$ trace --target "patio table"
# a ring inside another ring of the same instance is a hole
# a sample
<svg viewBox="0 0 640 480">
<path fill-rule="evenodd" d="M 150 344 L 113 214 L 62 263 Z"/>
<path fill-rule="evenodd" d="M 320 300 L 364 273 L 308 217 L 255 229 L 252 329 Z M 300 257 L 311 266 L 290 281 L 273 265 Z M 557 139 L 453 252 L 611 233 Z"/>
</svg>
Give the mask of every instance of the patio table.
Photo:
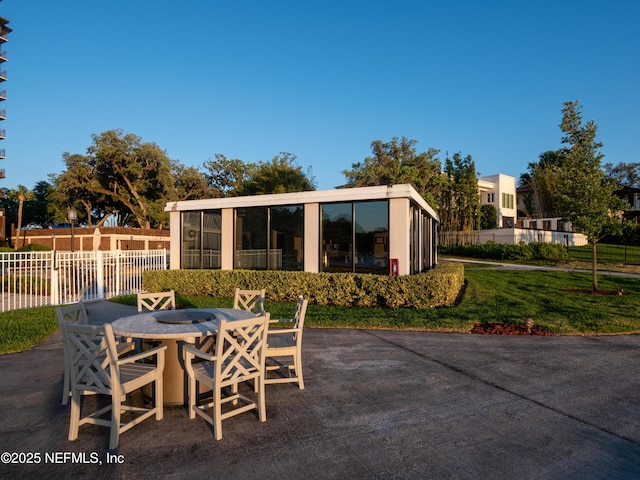
<svg viewBox="0 0 640 480">
<path fill-rule="evenodd" d="M 229 321 L 247 319 L 254 317 L 254 313 L 242 310 L 225 308 L 201 308 L 197 309 L 167 310 L 145 312 L 121 318 L 112 323 L 114 333 L 121 336 L 160 341 L 162 345 L 167 346 L 163 376 L 164 405 L 183 405 L 185 401 L 185 375 L 182 363 L 181 350 L 180 346 L 181 342 L 195 343 L 196 338 L 215 335 L 221 319 Z"/>
</svg>

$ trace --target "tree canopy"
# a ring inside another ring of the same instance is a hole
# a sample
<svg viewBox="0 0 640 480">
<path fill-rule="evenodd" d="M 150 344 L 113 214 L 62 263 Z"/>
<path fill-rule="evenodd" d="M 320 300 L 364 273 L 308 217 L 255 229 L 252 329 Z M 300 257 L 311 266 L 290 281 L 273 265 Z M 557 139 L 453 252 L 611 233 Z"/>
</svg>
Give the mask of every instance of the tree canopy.
<svg viewBox="0 0 640 480">
<path fill-rule="evenodd" d="M 425 152 L 417 153 L 415 148 L 416 140 L 410 140 L 403 136 L 400 140 L 394 136 L 390 142 L 372 141 L 371 146 L 373 156 L 367 157 L 361 162 L 353 163 L 351 169 L 342 171 L 348 181 L 343 187 L 356 187 L 401 184 L 406 183 L 411 184 L 428 203 L 435 207 L 437 203 L 437 197 L 444 181 L 441 171 L 441 164 L 437 156 L 439 151 L 432 148 Z"/>
<path fill-rule="evenodd" d="M 620 222 L 619 213 L 625 208 L 625 202 L 613 194 L 618 188 L 616 182 L 606 178 L 600 162 L 604 156 L 599 150 L 603 145 L 596 140 L 597 126 L 593 120 L 583 124 L 581 106 L 578 101 L 569 101 L 564 104 L 562 111 L 563 117 L 560 127 L 564 135 L 562 139 L 563 148 L 558 152 L 562 157 L 562 161 L 552 167 L 556 176 L 557 197 L 561 215 L 572 223 L 574 231 L 584 234 L 593 248 L 593 289 L 598 290 L 597 273 L 596 245 L 607 226 Z"/>
</svg>

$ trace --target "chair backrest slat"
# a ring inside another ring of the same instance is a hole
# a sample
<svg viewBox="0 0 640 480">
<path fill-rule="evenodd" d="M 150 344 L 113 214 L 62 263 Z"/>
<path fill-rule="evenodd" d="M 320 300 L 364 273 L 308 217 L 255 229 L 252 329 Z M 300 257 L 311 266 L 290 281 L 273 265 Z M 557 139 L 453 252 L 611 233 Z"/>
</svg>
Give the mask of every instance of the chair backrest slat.
<svg viewBox="0 0 640 480">
<path fill-rule="evenodd" d="M 153 311 L 158 310 L 176 309 L 175 298 L 175 294 L 174 290 L 164 292 L 143 292 L 137 294 L 137 300 L 138 312 L 142 312 L 144 309 Z"/>
<path fill-rule="evenodd" d="M 65 360 L 71 376 L 71 383 L 73 390 L 79 387 L 84 390 L 108 393 L 114 384 L 119 383 L 119 371 L 117 361 L 117 350 L 112 328 L 110 324 L 98 326 L 62 323 L 63 340 L 66 344 L 69 354 Z"/>
<path fill-rule="evenodd" d="M 64 323 L 81 324 L 85 325 L 88 324 L 88 314 L 86 309 L 82 302 L 77 303 L 63 307 L 56 307 L 56 313 L 59 323 L 64 322 Z"/>
<path fill-rule="evenodd" d="M 256 290 L 243 290 L 236 287 L 234 297 L 234 302 L 233 309 L 240 309 L 252 312 L 258 315 L 264 315 L 265 312 L 264 307 L 266 289 Z"/>
<path fill-rule="evenodd" d="M 216 375 L 222 380 L 222 384 L 235 384 L 261 375 L 264 368 L 264 350 L 266 343 L 266 337 L 269 315 L 265 315 L 246 320 L 235 320 L 231 321 L 221 320 L 217 337 L 216 354 L 219 359 L 216 363 Z"/>
</svg>

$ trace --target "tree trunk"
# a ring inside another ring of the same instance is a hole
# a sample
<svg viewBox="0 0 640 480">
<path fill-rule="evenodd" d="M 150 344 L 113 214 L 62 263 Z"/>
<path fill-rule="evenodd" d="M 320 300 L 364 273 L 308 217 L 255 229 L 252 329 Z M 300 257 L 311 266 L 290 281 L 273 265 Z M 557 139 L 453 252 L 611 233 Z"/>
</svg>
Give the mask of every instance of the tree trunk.
<svg viewBox="0 0 640 480">
<path fill-rule="evenodd" d="M 592 270 L 593 286 L 593 290 L 596 291 L 598 290 L 597 266 L 597 250 L 596 246 L 597 246 L 596 242 L 592 242 Z"/>
<path fill-rule="evenodd" d="M 18 211 L 18 223 L 16 233 L 16 240 L 14 248 L 17 250 L 18 248 L 19 238 L 21 227 L 22 220 L 23 204 L 26 198 L 22 195 L 19 195 L 18 198 L 19 202 Z"/>
</svg>

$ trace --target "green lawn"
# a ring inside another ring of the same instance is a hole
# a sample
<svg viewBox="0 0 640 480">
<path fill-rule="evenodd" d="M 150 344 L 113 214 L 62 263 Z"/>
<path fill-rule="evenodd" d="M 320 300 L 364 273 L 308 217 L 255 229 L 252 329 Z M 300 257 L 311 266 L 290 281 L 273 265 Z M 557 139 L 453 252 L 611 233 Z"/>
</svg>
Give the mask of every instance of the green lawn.
<svg viewBox="0 0 640 480">
<path fill-rule="evenodd" d="M 562 272 L 494 270 L 469 265 L 464 268 L 467 286 L 459 304 L 453 307 L 430 309 L 398 309 L 309 305 L 305 323 L 306 327 L 397 329 L 468 332 L 476 322 L 523 322 L 528 317 L 534 318 L 535 325 L 559 334 L 593 334 L 640 333 L 640 279 L 599 275 L 600 290 L 623 290 L 624 295 L 595 295 L 562 291 L 568 289 L 589 289 L 591 285 L 591 274 Z M 0 313 L 0 354 L 31 348 L 57 329 L 54 307 L 40 307 L 32 309 Z M 177 301 L 180 305 L 192 307 L 230 307 L 233 300 L 196 297 L 182 297 L 178 295 Z M 280 304 L 267 301 L 266 308 L 274 318 L 292 317 L 295 304 Z M 123 303 L 135 304 L 135 296 L 120 298 Z"/>
</svg>

